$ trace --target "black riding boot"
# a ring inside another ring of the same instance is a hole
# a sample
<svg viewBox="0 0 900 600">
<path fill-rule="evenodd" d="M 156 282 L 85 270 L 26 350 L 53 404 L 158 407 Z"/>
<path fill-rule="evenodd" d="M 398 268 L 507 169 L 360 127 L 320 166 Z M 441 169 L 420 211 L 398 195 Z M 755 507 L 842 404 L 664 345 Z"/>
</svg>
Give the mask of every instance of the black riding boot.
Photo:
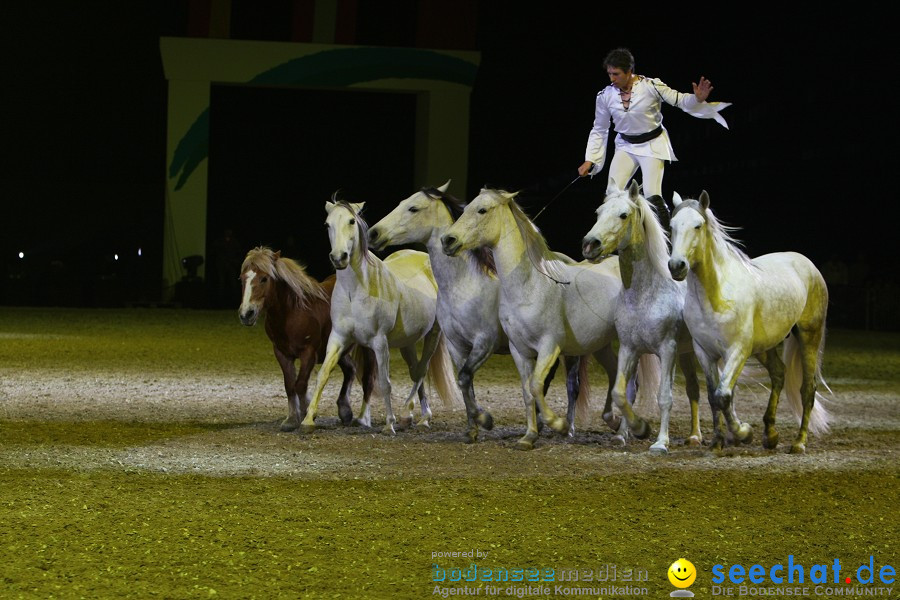
<svg viewBox="0 0 900 600">
<path fill-rule="evenodd" d="M 667 233 L 670 232 L 670 212 L 662 196 L 658 195 L 654 195 L 647 198 L 647 201 L 655 208 L 658 219 L 663 228 Z"/>
</svg>

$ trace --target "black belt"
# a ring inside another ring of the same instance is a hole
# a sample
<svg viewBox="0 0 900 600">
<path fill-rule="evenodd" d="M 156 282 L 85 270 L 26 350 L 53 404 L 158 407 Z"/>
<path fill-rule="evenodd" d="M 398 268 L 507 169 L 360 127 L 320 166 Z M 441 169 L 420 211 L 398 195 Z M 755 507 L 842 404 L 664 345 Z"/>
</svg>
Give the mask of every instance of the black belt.
<svg viewBox="0 0 900 600">
<path fill-rule="evenodd" d="M 657 137 L 662 134 L 663 130 L 661 125 L 650 132 L 634 135 L 628 135 L 620 132 L 619 135 L 626 141 L 633 144 L 641 143 L 649 141 Z"/>
</svg>

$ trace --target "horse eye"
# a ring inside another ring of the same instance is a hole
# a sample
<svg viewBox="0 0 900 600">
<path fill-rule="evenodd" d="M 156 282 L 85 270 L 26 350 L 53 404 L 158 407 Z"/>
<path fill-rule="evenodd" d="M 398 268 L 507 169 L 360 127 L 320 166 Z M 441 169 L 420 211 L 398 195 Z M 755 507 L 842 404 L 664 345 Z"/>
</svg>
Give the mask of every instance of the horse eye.
<svg viewBox="0 0 900 600">
<path fill-rule="evenodd" d="M 263 276 L 261 279 L 261 283 L 266 283 L 268 281 L 268 277 L 267 276 Z"/>
<path fill-rule="evenodd" d="M 351 225 L 355 225 L 356 223 L 355 219 L 350 219 L 349 224 Z"/>
<path fill-rule="evenodd" d="M 620 214 L 620 219 L 624 220 L 627 219 L 627 214 L 628 213 L 624 212 Z"/>
<path fill-rule="evenodd" d="M 485 214 L 487 213 L 487 209 L 485 208 L 481 208 L 477 211 L 479 215 L 480 214 Z"/>
<path fill-rule="evenodd" d="M 695 230 L 699 230 L 701 229 L 701 225 L 699 224 L 694 227 Z"/>
<path fill-rule="evenodd" d="M 420 210 L 419 209 L 415 207 L 411 207 L 407 210 L 411 213 L 416 213 Z"/>
</svg>

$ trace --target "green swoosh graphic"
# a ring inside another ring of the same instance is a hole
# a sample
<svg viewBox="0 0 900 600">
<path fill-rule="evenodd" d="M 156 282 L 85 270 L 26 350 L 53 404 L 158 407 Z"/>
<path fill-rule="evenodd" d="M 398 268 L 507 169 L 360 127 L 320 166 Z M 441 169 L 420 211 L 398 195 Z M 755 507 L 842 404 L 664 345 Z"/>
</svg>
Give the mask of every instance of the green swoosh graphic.
<svg viewBox="0 0 900 600">
<path fill-rule="evenodd" d="M 478 66 L 464 60 L 427 50 L 407 48 L 351 48 L 324 51 L 319 53 L 294 59 L 263 72 L 251 79 L 248 83 L 262 85 L 283 84 L 342 87 L 361 82 L 389 78 L 412 78 L 444 81 L 472 86 Z M 169 170 L 169 178 L 179 177 L 174 190 L 181 189 L 198 165 L 209 155 L 209 108 L 206 108 L 197 118 L 177 145 Z"/>
</svg>

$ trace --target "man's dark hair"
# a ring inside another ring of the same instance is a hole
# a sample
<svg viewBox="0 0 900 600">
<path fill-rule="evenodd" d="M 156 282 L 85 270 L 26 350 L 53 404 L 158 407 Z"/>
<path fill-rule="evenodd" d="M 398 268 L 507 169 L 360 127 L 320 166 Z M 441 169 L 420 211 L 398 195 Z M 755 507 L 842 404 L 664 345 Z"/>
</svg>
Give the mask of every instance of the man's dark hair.
<svg viewBox="0 0 900 600">
<path fill-rule="evenodd" d="M 604 67 L 611 67 L 620 69 L 624 72 L 634 71 L 634 58 L 630 51 L 626 48 L 617 48 L 608 53 L 604 60 Z"/>
</svg>

